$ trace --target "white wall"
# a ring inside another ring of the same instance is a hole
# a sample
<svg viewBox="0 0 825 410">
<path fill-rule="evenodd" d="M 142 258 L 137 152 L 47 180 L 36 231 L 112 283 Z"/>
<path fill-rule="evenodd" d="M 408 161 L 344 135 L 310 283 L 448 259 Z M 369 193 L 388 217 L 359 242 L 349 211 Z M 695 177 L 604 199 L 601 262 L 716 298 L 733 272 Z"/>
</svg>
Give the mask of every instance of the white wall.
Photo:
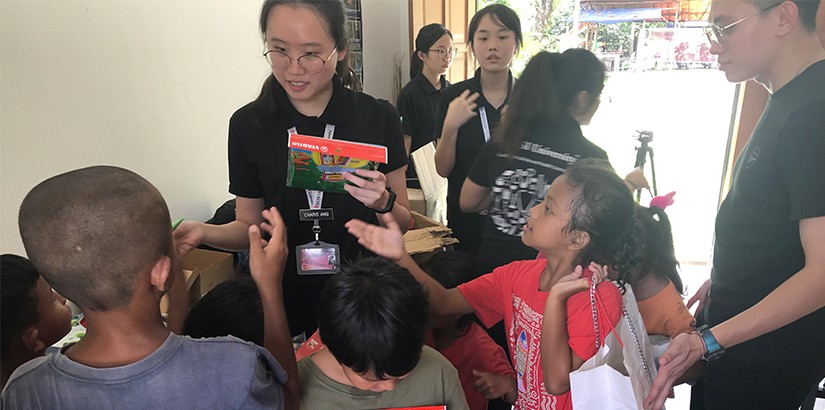
<svg viewBox="0 0 825 410">
<path fill-rule="evenodd" d="M 118 165 L 138 172 L 156 185 L 167 200 L 173 218 L 207 220 L 218 206 L 231 197 L 227 190 L 226 133 L 228 119 L 234 110 L 255 98 L 269 68 L 261 56 L 262 45 L 257 28 L 260 1 L 204 0 L 53 0 L 27 1 L 1 0 L 0 5 L 0 219 L 0 252 L 23 253 L 17 227 L 17 211 L 24 195 L 37 183 L 60 172 L 96 164 Z M 407 38 L 396 39 L 396 33 L 407 36 L 407 2 L 403 0 L 364 0 L 365 89 L 384 99 L 392 96 L 392 78 L 385 65 L 392 61 L 389 53 L 407 52 Z"/>
<path fill-rule="evenodd" d="M 393 76 L 396 62 L 402 62 L 402 87 L 409 79 L 409 2 L 405 0 L 362 0 L 364 57 L 364 91 L 372 96 L 389 100 L 395 105 L 397 93 L 394 89 Z"/>
</svg>

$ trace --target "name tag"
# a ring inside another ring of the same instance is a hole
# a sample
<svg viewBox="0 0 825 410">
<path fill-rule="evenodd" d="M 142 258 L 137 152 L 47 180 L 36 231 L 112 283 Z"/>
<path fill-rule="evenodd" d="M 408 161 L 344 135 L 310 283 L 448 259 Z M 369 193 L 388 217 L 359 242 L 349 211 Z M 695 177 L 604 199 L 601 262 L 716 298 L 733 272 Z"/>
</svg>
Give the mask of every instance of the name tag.
<svg viewBox="0 0 825 410">
<path fill-rule="evenodd" d="M 299 209 L 299 217 L 301 221 L 320 221 L 322 220 L 326 221 L 335 219 L 334 218 L 333 208 L 321 208 L 317 209 Z"/>
</svg>

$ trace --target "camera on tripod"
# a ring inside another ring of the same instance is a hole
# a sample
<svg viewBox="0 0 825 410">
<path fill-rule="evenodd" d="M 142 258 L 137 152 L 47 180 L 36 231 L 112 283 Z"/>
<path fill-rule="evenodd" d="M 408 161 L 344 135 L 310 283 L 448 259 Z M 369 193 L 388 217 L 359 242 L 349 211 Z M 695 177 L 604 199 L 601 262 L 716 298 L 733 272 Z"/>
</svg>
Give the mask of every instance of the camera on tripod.
<svg viewBox="0 0 825 410">
<path fill-rule="evenodd" d="M 640 146 L 636 147 L 635 146 L 636 156 L 634 168 L 641 168 L 643 172 L 648 159 L 650 160 L 650 167 L 652 179 L 653 196 L 658 195 L 656 183 L 656 176 L 654 160 L 654 154 L 653 150 L 649 145 L 652 141 L 654 134 L 652 131 L 644 130 L 643 131 L 637 130 L 635 137 L 640 143 Z M 641 189 L 636 190 L 636 197 L 637 203 L 640 199 L 641 193 Z"/>
</svg>

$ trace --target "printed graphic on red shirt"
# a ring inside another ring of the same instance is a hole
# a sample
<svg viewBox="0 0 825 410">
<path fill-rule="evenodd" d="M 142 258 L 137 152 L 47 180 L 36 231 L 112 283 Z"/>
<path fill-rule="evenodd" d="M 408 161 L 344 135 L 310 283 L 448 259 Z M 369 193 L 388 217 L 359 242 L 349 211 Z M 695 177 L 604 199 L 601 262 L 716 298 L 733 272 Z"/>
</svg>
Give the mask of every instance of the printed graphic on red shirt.
<svg viewBox="0 0 825 410">
<path fill-rule="evenodd" d="M 543 314 L 535 311 L 528 303 L 518 296 L 513 295 L 513 313 L 515 317 L 509 332 L 509 341 L 512 358 L 515 367 L 518 386 L 518 399 L 515 408 L 524 409 L 556 409 L 557 398 L 547 393 L 543 383 L 543 373 L 541 367 L 540 345 Z"/>
</svg>

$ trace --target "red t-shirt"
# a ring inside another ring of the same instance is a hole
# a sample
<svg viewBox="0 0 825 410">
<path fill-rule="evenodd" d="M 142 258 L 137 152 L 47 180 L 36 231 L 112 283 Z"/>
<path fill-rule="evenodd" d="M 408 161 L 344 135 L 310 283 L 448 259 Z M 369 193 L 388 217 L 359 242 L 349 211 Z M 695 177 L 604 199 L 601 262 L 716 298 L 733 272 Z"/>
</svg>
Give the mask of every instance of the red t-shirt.
<svg viewBox="0 0 825 410">
<path fill-rule="evenodd" d="M 450 361 L 457 370 L 462 387 L 470 410 L 483 410 L 487 409 L 488 400 L 474 389 L 473 385 L 476 380 L 473 369 L 480 371 L 505 375 L 515 379 L 515 373 L 506 356 L 504 349 L 497 345 L 483 329 L 477 323 L 471 323 L 467 333 L 455 340 L 453 344 L 444 349 L 439 351 L 442 355 Z M 431 333 L 429 331 L 424 343 L 429 346 L 435 348 Z"/>
<path fill-rule="evenodd" d="M 549 395 L 544 387 L 540 351 L 542 320 L 548 293 L 539 291 L 539 278 L 546 263 L 545 259 L 512 262 L 472 281 L 458 286 L 459 291 L 473 308 L 485 326 L 490 327 L 503 319 L 507 331 L 511 357 L 516 373 L 518 388 L 518 399 L 514 409 L 573 409 L 569 392 L 558 396 Z M 586 361 L 597 352 L 589 294 L 586 290 L 570 297 L 567 302 L 567 326 L 570 347 L 575 354 Z M 609 328 L 617 324 L 622 314 L 622 297 L 617 287 L 608 281 L 597 285 L 598 298 L 601 302 L 599 313 L 600 327 Z M 602 340 L 609 330 L 600 330 Z M 591 272 L 585 271 L 585 276 L 589 276 Z"/>
</svg>

